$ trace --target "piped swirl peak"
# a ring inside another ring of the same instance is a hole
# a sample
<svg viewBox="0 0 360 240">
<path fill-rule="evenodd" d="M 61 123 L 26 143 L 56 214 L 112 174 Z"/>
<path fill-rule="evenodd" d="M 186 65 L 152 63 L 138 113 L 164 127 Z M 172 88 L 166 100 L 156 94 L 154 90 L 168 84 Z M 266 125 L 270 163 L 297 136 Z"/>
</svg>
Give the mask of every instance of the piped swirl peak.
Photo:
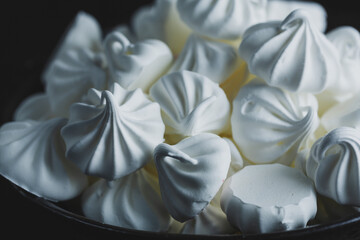
<svg viewBox="0 0 360 240">
<path fill-rule="evenodd" d="M 152 157 L 152 151 L 155 146 L 163 141 L 163 136 L 165 128 L 161 118 L 160 109 L 159 105 L 147 99 L 140 89 L 129 91 L 125 90 L 116 83 L 113 86 L 112 91 L 105 90 L 101 94 L 92 89 L 89 93 L 89 103 L 77 103 L 72 106 L 70 110 L 70 114 L 69 123 L 63 128 L 61 132 L 67 147 L 66 155 L 72 161 L 86 174 L 98 176 L 110 180 L 116 179 L 127 175 L 144 166 Z"/>
<path fill-rule="evenodd" d="M 310 24 L 308 17 L 308 13 L 304 10 L 299 9 L 293 11 L 282 21 L 274 21 L 261 23 L 247 29 L 242 42 L 239 48 L 239 54 L 248 64 L 250 72 L 265 80 L 269 85 L 279 87 L 294 92 L 303 92 L 320 93 L 335 82 L 339 75 L 340 65 L 335 47 L 331 43 L 324 34 Z"/>
</svg>

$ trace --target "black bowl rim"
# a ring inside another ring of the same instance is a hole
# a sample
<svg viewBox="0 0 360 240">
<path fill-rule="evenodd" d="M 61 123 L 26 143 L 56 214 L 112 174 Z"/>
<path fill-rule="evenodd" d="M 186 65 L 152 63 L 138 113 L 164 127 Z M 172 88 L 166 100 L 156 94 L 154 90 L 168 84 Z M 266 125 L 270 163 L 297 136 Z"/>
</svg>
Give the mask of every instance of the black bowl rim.
<svg viewBox="0 0 360 240">
<path fill-rule="evenodd" d="M 346 217 L 328 223 L 312 225 L 301 229 L 261 234 L 221 234 L 203 235 L 185 234 L 161 232 L 156 232 L 126 228 L 112 225 L 93 220 L 79 214 L 75 213 L 60 206 L 56 203 L 35 195 L 14 184 L 12 184 L 18 193 L 24 197 L 52 212 L 66 218 L 89 226 L 116 233 L 134 236 L 152 238 L 157 238 L 176 239 L 180 237 L 188 239 L 211 239 L 215 238 L 228 239 L 264 239 L 277 237 L 280 238 L 284 237 L 301 236 L 327 231 L 355 223 L 360 223 L 360 213 L 355 213 Z"/>
</svg>

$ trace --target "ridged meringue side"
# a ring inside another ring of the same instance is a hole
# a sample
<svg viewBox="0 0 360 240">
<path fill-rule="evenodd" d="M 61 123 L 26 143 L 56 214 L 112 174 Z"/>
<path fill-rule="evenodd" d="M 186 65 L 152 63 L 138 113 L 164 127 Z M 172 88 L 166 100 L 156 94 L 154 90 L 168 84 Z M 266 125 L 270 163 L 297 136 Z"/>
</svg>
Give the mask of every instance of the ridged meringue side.
<svg viewBox="0 0 360 240">
<path fill-rule="evenodd" d="M 336 49 L 330 41 L 319 30 L 312 26 L 309 20 L 308 12 L 298 9 L 290 13 L 282 22 L 277 21 L 261 23 L 247 29 L 239 48 L 239 54 L 248 64 L 250 72 L 265 80 L 269 85 L 278 87 L 295 92 L 305 92 L 318 93 L 324 90 L 339 78 L 340 66 Z"/>
<path fill-rule="evenodd" d="M 192 219 L 186 221 L 181 229 L 180 233 L 185 234 L 196 234 L 196 235 L 200 234 L 204 235 L 233 234 L 238 230 L 232 226 L 227 219 L 226 214 L 221 210 L 220 204 L 221 188 L 214 198 L 207 206 L 204 210 Z"/>
<path fill-rule="evenodd" d="M 185 71 L 170 73 L 164 76 L 150 88 L 150 97 L 160 104 L 162 112 L 162 116 L 166 127 L 166 134 L 170 135 L 179 140 L 185 137 L 195 135 L 204 132 L 219 133 L 226 130 L 229 126 L 230 110 L 230 105 L 224 92 L 218 85 L 206 77 L 197 73 L 183 70 Z"/>
<path fill-rule="evenodd" d="M 46 86 L 46 93 L 48 96 L 50 105 L 52 110 L 57 116 L 68 117 L 70 106 L 74 103 L 80 101 L 90 88 L 105 89 L 107 85 L 107 77 L 104 68 L 104 56 L 100 53 L 95 53 L 86 49 L 81 49 L 77 50 L 73 49 L 69 49 L 60 56 L 54 59 L 51 67 L 48 71 L 48 78 Z"/>
<path fill-rule="evenodd" d="M 310 94 L 296 94 L 282 90 L 278 88 L 269 86 L 257 79 L 242 87 L 233 103 L 233 108 L 231 120 L 233 138 L 244 157 L 255 163 L 270 163 L 277 162 L 289 165 L 294 161 L 299 149 L 305 142 L 308 137 L 315 131 L 319 124 L 319 120 L 317 114 L 317 102 L 315 97 Z"/>
<path fill-rule="evenodd" d="M 206 39 L 196 34 L 191 34 L 180 54 L 168 72 L 173 72 L 185 70 L 196 72 L 201 74 L 207 77 L 213 81 L 219 84 L 225 81 L 234 71 L 240 63 L 237 52 L 234 48 L 227 44 Z"/>
<path fill-rule="evenodd" d="M 225 141 L 217 135 L 209 133 L 202 133 L 185 139 L 175 145 L 171 145 L 164 143 L 158 145 L 154 151 L 154 157 L 156 166 L 158 171 L 161 194 L 165 205 L 172 217 L 178 221 L 183 222 L 192 218 L 199 214 L 209 203 L 214 197 L 220 188 L 227 175 L 231 158 L 229 147 Z"/>
<path fill-rule="evenodd" d="M 48 96 L 44 93 L 38 93 L 31 95 L 22 101 L 18 107 L 16 109 L 14 113 L 14 120 L 17 121 L 33 120 L 37 121 L 41 121 L 50 119 L 55 116 L 54 115 L 51 109 L 49 102 Z"/>
<path fill-rule="evenodd" d="M 142 40 L 147 39 L 157 39 L 162 41 L 166 43 L 172 51 L 175 56 L 179 54 L 185 43 L 188 37 L 191 32 L 191 30 L 180 18 L 179 14 L 177 10 L 176 5 L 177 0 L 156 0 L 153 4 L 143 7 L 136 11 L 132 18 L 132 26 L 137 37 L 137 38 Z"/>
<path fill-rule="evenodd" d="M 60 129 L 66 124 L 67 120 L 60 118 L 56 118 L 46 121 L 31 121 L 33 120 L 11 122 L 4 124 L 0 129 L 0 174 L 15 184 L 37 196 L 54 201 L 62 201 L 71 199 L 76 197 L 84 190 L 88 183 L 87 178 L 73 163 L 66 159 L 64 144 L 60 134 Z"/>
<path fill-rule="evenodd" d="M 147 92 L 150 86 L 162 76 L 168 69 L 172 61 L 172 55 L 171 51 L 166 44 L 159 40 L 153 39 L 149 39 L 132 43 L 119 31 L 113 31 L 107 35 L 104 41 L 104 49 L 107 59 L 110 74 L 113 81 L 119 83 L 124 89 L 133 90 L 140 87 L 144 92 Z"/>
<path fill-rule="evenodd" d="M 317 192 L 336 201 L 337 203 L 345 205 L 360 206 L 360 131 L 356 129 L 347 127 L 340 127 L 333 130 L 317 141 L 312 147 L 306 166 L 307 175 L 314 181 Z"/>
<path fill-rule="evenodd" d="M 102 36 L 102 30 L 97 20 L 91 15 L 83 11 L 79 11 L 70 25 L 68 27 L 61 40 L 58 44 L 54 51 L 50 60 L 43 73 L 43 81 L 46 83 L 51 76 L 51 70 L 54 60 L 60 58 L 66 52 L 71 49 L 73 50 L 86 49 L 95 52 L 99 52 L 101 48 Z"/>
<path fill-rule="evenodd" d="M 316 2 L 310 1 L 305 1 L 283 0 L 269 0 L 267 6 L 267 21 L 277 21 L 275 20 L 281 21 L 289 14 L 293 11 L 297 9 L 302 9 L 309 12 L 309 21 L 317 27 L 321 32 L 325 32 L 327 25 L 327 13 L 325 8 L 320 4 Z"/>
<path fill-rule="evenodd" d="M 181 19 L 192 29 L 200 34 L 214 38 L 232 40 L 242 37 L 241 36 L 246 29 L 252 25 L 266 20 L 266 8 L 267 0 L 223 0 L 219 1 L 215 0 L 202 1 L 194 0 L 181 0 L 177 2 L 177 6 Z"/>
<path fill-rule="evenodd" d="M 124 177 L 110 182 L 103 179 L 99 180 L 89 187 L 82 196 L 82 209 L 85 216 L 99 222 L 116 226 L 133 229 L 160 232 L 166 232 L 170 224 L 170 216 L 167 211 L 162 202 L 161 197 L 156 188 L 158 184 L 157 180 L 142 169 Z"/>
<path fill-rule="evenodd" d="M 101 97 L 96 105 L 84 103 L 76 103 L 71 107 L 69 121 L 67 125 L 63 127 L 61 133 L 66 144 L 66 155 L 72 161 L 86 174 L 98 176 L 110 180 L 119 178 L 131 173 L 145 165 L 152 157 L 152 152 L 156 145 L 162 142 L 165 128 L 161 118 L 160 109 L 159 105 L 147 99 L 140 89 L 128 92 L 115 82 L 112 92 L 106 90 L 102 92 Z M 94 99 L 100 94 L 93 94 Z"/>
<path fill-rule="evenodd" d="M 263 165 L 255 165 L 247 166 L 225 181 L 221 198 L 221 207 L 226 214 L 230 223 L 238 228 L 244 234 L 256 234 L 298 229 L 306 226 L 309 220 L 315 217 L 317 211 L 316 192 L 310 179 L 309 179 L 297 169 L 292 168 L 279 164 L 267 164 Z"/>
</svg>

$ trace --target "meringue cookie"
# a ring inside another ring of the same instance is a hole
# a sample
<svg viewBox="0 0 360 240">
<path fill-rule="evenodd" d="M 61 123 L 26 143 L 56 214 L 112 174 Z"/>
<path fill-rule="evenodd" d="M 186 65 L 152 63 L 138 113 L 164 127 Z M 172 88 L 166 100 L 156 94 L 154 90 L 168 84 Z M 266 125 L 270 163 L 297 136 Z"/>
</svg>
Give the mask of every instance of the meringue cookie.
<svg viewBox="0 0 360 240">
<path fill-rule="evenodd" d="M 104 69 L 104 56 L 100 53 L 98 54 L 86 49 L 80 49 L 78 50 L 70 49 L 57 58 L 53 60 L 52 66 L 47 73 L 48 77 L 46 87 L 46 93 L 48 96 L 50 105 L 52 110 L 57 116 L 68 117 L 69 111 L 71 104 L 80 101 L 90 88 L 105 89 L 107 84 L 106 73 Z"/>
<path fill-rule="evenodd" d="M 226 130 L 229 126 L 230 110 L 230 105 L 223 90 L 216 84 L 203 75 L 197 73 L 183 70 L 185 71 L 171 73 L 164 76 L 150 88 L 150 95 L 154 100 L 160 104 L 162 111 L 162 115 L 166 128 L 166 134 L 170 135 L 177 141 L 187 136 L 192 136 L 202 132 L 210 132 L 216 134 Z"/>
<path fill-rule="evenodd" d="M 133 45 L 120 31 L 113 31 L 107 35 L 104 41 L 104 50 L 107 57 L 109 71 L 113 81 L 118 82 L 124 89 L 133 90 L 140 87 L 144 92 L 147 92 L 150 86 L 166 72 L 172 61 L 172 55 L 171 51 L 166 44 L 158 40 L 153 39 L 149 39 L 137 42 Z"/>
<path fill-rule="evenodd" d="M 281 164 L 268 164 L 264 165 L 255 165 L 247 166 L 224 182 L 224 189 L 221 196 L 221 207 L 226 214 L 229 222 L 238 228 L 244 234 L 261 233 L 265 233 L 302 228 L 306 226 L 308 221 L 315 217 L 317 210 L 316 193 L 310 179 L 296 169 L 285 166 Z"/>
<path fill-rule="evenodd" d="M 224 43 L 214 41 L 203 38 L 196 34 L 191 34 L 186 43 L 183 49 L 173 65 L 168 72 L 174 72 L 184 70 L 196 72 L 201 74 L 207 77 L 211 80 L 219 84 L 225 81 L 234 71 L 240 63 L 237 52 L 234 48 Z"/>
<path fill-rule="evenodd" d="M 169 145 L 165 143 L 159 144 L 154 151 L 154 157 L 159 176 L 159 180 L 161 195 L 165 205 L 172 217 L 178 221 L 183 222 L 192 218 L 199 214 L 209 203 L 217 193 L 226 177 L 231 159 L 230 151 L 229 147 L 225 141 L 217 135 L 209 133 L 202 133 L 185 139 L 174 145 Z"/>
<path fill-rule="evenodd" d="M 71 162 L 66 159 L 64 146 L 60 134 L 61 127 L 65 125 L 68 120 L 60 118 L 56 118 L 46 121 L 31 121 L 33 120 L 24 121 L 10 122 L 3 125 L 0 129 L 0 174 L 15 184 L 37 196 L 53 201 L 62 201 L 71 199 L 80 194 L 87 185 L 87 177 Z"/>
<path fill-rule="evenodd" d="M 161 118 L 160 109 L 159 105 L 147 99 L 140 89 L 132 91 L 127 91 L 115 83 L 111 92 L 107 90 L 103 91 L 96 105 L 81 103 L 76 103 L 71 107 L 69 121 L 67 125 L 63 127 L 61 133 L 66 144 L 66 156 L 72 161 L 86 174 L 97 176 L 110 180 L 122 177 L 131 173 L 145 165 L 151 158 L 154 147 L 163 141 L 163 137 L 165 128 Z M 93 94 L 94 98 L 100 94 Z"/>
<path fill-rule="evenodd" d="M 319 120 L 317 114 L 317 102 L 315 97 L 310 94 L 296 94 L 284 91 L 278 88 L 269 86 L 255 78 L 253 81 L 241 88 L 237 96 L 233 102 L 233 110 L 231 120 L 233 138 L 244 157 L 255 163 L 268 163 L 277 162 L 289 165 L 294 161 L 300 147 L 305 144 L 306 140 L 315 131 L 319 124 Z"/>
<path fill-rule="evenodd" d="M 31 95 L 21 102 L 20 104 L 15 111 L 14 116 L 14 120 L 17 121 L 33 120 L 37 121 L 41 121 L 50 119 L 55 116 L 54 115 L 51 109 L 49 102 L 48 96 L 44 93 L 38 93 Z"/>
<path fill-rule="evenodd" d="M 330 32 L 326 35 L 330 41 L 336 48 L 338 52 L 341 65 L 341 71 L 340 80 L 336 81 L 334 86 L 332 88 L 333 92 L 339 93 L 356 92 L 360 91 L 360 82 L 359 78 L 360 70 L 359 68 L 360 64 L 360 34 L 358 30 L 352 27 L 348 26 L 343 26 L 335 29 Z"/>
<path fill-rule="evenodd" d="M 323 115 L 321 118 L 321 125 L 326 129 L 327 133 L 336 128 L 344 126 L 355 128 L 360 130 L 360 95 L 355 95 L 354 97 L 344 102 L 339 103 L 333 106 L 327 111 Z"/>
<path fill-rule="evenodd" d="M 163 232 L 168 230 L 170 222 L 170 216 L 167 211 L 162 202 L 161 197 L 157 189 L 158 185 L 157 180 L 142 169 L 122 178 L 109 182 L 104 179 L 99 180 L 88 188 L 82 196 L 82 209 L 85 216 L 96 221 L 126 228 L 150 231 Z"/>
<path fill-rule="evenodd" d="M 317 192 L 332 199 L 340 204 L 356 206 L 360 207 L 360 182 L 359 175 L 360 155 L 360 131 L 356 129 L 347 127 L 341 127 L 333 130 L 323 137 L 318 140 L 312 147 L 310 155 L 306 165 L 307 175 L 314 181 Z"/>
<path fill-rule="evenodd" d="M 336 48 L 338 53 L 341 66 L 339 79 L 323 93 L 318 96 L 319 101 L 321 101 L 322 109 L 323 113 L 333 105 L 343 102 L 349 99 L 355 95 L 360 91 L 360 82 L 359 78 L 360 70 L 360 36 L 359 31 L 352 27 L 348 26 L 343 26 L 335 29 L 328 33 L 327 37 L 330 41 Z"/>
<path fill-rule="evenodd" d="M 50 60 L 43 73 L 43 81 L 47 82 L 50 77 L 51 79 L 51 69 L 55 59 L 61 58 L 62 55 L 70 49 L 74 50 L 85 49 L 90 50 L 94 52 L 98 52 L 101 50 L 102 32 L 100 25 L 96 19 L 91 15 L 85 12 L 79 11 L 65 33 L 62 39 L 58 44 Z"/>
<path fill-rule="evenodd" d="M 222 39 L 233 40 L 239 38 L 248 27 L 252 25 L 266 20 L 266 8 L 267 0 L 223 0 L 219 1 L 215 0 L 182 0 L 177 2 L 177 6 L 181 19 L 193 30 L 203 35 L 218 39 Z"/>
<path fill-rule="evenodd" d="M 188 37 L 192 30 L 180 19 L 179 14 L 176 8 L 176 4 L 177 0 L 156 0 L 154 4 L 140 8 L 132 17 L 132 26 L 136 35 L 138 39 L 158 39 L 166 43 L 172 51 L 175 56 L 179 54 L 185 43 Z"/>
<path fill-rule="evenodd" d="M 200 234 L 204 235 L 225 234 L 233 234 L 238 231 L 229 223 L 225 214 L 220 207 L 220 203 L 221 189 L 214 198 L 203 211 L 193 218 L 185 222 L 180 232 L 180 233 L 185 234 Z"/>
<path fill-rule="evenodd" d="M 327 25 L 327 13 L 325 8 L 320 4 L 316 2 L 308 1 L 304 1 L 282 0 L 269 0 L 267 6 L 267 21 L 281 21 L 289 14 L 293 11 L 297 9 L 301 9 L 305 10 L 309 12 L 309 21 L 318 28 L 321 32 L 325 32 Z"/>
<path fill-rule="evenodd" d="M 262 23 L 249 28 L 244 35 L 243 40 L 239 48 L 239 54 L 248 64 L 250 72 L 265 80 L 269 85 L 278 87 L 295 92 L 304 92 L 319 93 L 336 81 L 339 76 L 340 66 L 336 49 L 325 36 L 325 35 L 311 25 L 308 16 L 309 13 L 303 10 L 294 10 L 282 22 L 277 21 Z"/>
<path fill-rule="evenodd" d="M 224 137 L 223 138 L 227 143 L 230 149 L 231 157 L 231 161 L 228 173 L 227 178 L 229 177 L 240 170 L 244 167 L 244 161 L 241 155 L 239 150 L 232 140 L 230 138 Z"/>
</svg>

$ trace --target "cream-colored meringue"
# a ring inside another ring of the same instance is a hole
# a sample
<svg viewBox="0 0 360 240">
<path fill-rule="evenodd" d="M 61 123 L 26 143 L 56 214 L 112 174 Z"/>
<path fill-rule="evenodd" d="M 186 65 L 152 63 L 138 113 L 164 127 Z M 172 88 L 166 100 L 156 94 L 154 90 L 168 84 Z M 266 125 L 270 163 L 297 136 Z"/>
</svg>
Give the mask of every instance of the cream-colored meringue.
<svg viewBox="0 0 360 240">
<path fill-rule="evenodd" d="M 51 79 L 51 70 L 53 63 L 53 61 L 59 58 L 66 52 L 70 49 L 77 50 L 81 49 L 85 49 L 90 50 L 95 52 L 99 52 L 101 48 L 102 34 L 102 30 L 97 20 L 91 15 L 83 11 L 78 12 L 73 21 L 69 26 L 62 39 L 58 44 L 53 55 L 43 73 L 43 81 L 47 82 L 50 77 Z"/>
<path fill-rule="evenodd" d="M 132 20 L 132 26 L 136 35 L 138 39 L 158 39 L 166 43 L 171 49 L 175 56 L 179 54 L 185 43 L 188 37 L 192 30 L 180 19 L 179 14 L 176 8 L 176 4 L 177 0 L 156 0 L 153 4 L 141 8 L 133 15 Z"/>
<path fill-rule="evenodd" d="M 238 228 L 243 234 L 276 232 L 277 231 L 291 230 L 305 227 L 310 219 L 314 218 L 317 211 L 316 193 L 311 181 L 299 170 L 285 166 L 281 164 L 267 164 L 263 165 L 255 165 L 247 166 L 226 180 L 221 197 L 221 207 L 226 214 L 229 222 Z"/>
<path fill-rule="evenodd" d="M 240 38 L 245 30 L 252 25 L 261 22 L 266 21 L 266 8 L 267 0 L 223 0 L 219 1 L 215 0 L 181 0 L 177 2 L 177 6 L 181 19 L 192 29 L 200 34 L 214 38 L 232 40 Z"/>
<path fill-rule="evenodd" d="M 68 117 L 70 106 L 74 103 L 80 101 L 90 88 L 105 89 L 107 84 L 107 77 L 104 68 L 104 56 L 100 53 L 95 53 L 84 48 L 79 50 L 71 49 L 67 50 L 60 56 L 53 60 L 51 68 L 49 68 L 47 75 L 48 77 L 46 87 L 46 94 L 48 95 L 49 103 L 53 112 L 58 116 Z"/>
<path fill-rule="evenodd" d="M 155 146 L 162 142 L 165 128 L 161 118 L 160 109 L 159 105 L 147 99 L 140 89 L 128 92 L 115 82 L 112 92 L 106 90 L 101 93 L 101 98 L 98 99 L 96 104 L 76 103 L 71 107 L 69 121 L 67 125 L 63 127 L 61 133 L 66 144 L 66 156 L 72 161 L 86 174 L 97 176 L 110 180 L 122 177 L 144 166 L 152 157 L 152 152 Z M 100 93 L 91 95 L 93 99 L 100 95 Z"/>
<path fill-rule="evenodd" d="M 104 49 L 107 59 L 110 74 L 113 81 L 119 83 L 124 89 L 133 90 L 140 87 L 144 92 L 147 92 L 150 86 L 166 72 L 172 62 L 172 55 L 171 51 L 166 44 L 159 40 L 153 39 L 149 39 L 132 43 L 119 31 L 113 31 L 107 35 L 104 41 Z"/>
<path fill-rule="evenodd" d="M 170 222 L 170 216 L 167 211 L 162 202 L 160 194 L 158 191 L 158 184 L 157 179 L 150 175 L 145 170 L 141 169 L 140 170 L 122 178 L 112 181 L 106 181 L 104 178 L 96 182 L 87 189 L 82 196 L 82 209 L 85 216 L 99 222 L 127 228 L 150 231 L 163 232 L 168 230 Z"/>
<path fill-rule="evenodd" d="M 65 150 L 63 141 L 60 135 L 60 129 L 66 124 L 67 120 L 62 118 L 56 118 L 46 121 L 31 121 L 33 120 L 11 122 L 4 124 L 0 129 L 0 174 L 15 184 L 37 196 L 54 201 L 62 201 L 71 199 L 79 195 L 88 184 L 86 176 L 71 162 L 65 158 Z"/>
<path fill-rule="evenodd" d="M 352 27 L 348 26 L 342 26 L 334 29 L 326 35 L 330 41 L 336 48 L 338 52 L 341 65 L 341 71 L 340 80 L 336 81 L 334 85 L 331 88 L 333 93 L 341 93 L 356 92 L 360 91 L 360 82 L 359 78 L 360 72 L 360 34 L 358 30 Z"/>
<path fill-rule="evenodd" d="M 159 181 L 162 198 L 166 207 L 173 218 L 181 222 L 191 219 L 200 213 L 209 203 L 214 197 L 223 183 L 227 175 L 231 159 L 230 150 L 228 144 L 220 137 L 214 134 L 208 133 L 200 133 L 200 134 L 190 137 L 184 139 L 175 145 L 171 145 L 164 143 L 158 145 L 154 151 L 154 157 L 159 177 Z"/>
<path fill-rule="evenodd" d="M 44 93 L 38 93 L 31 95 L 21 102 L 19 106 L 16 109 L 14 115 L 14 121 L 18 121 L 32 120 L 39 121 L 47 120 L 55 116 L 54 115 L 50 106 L 48 96 Z"/>
<path fill-rule="evenodd" d="M 360 131 L 356 129 L 347 127 L 340 127 L 333 130 L 317 141 L 312 147 L 306 166 L 307 175 L 314 181 L 317 192 L 336 201 L 338 204 L 350 205 L 360 207 L 360 152 Z"/>
<path fill-rule="evenodd" d="M 355 95 L 354 97 L 346 101 L 337 104 L 333 106 L 327 111 L 323 115 L 321 118 L 321 123 L 324 128 L 328 132 L 336 128 L 344 126 L 355 128 L 360 130 L 360 95 Z"/>
<path fill-rule="evenodd" d="M 320 111 L 321 114 L 327 111 L 332 106 L 348 100 L 356 95 L 360 90 L 360 81 L 359 77 L 360 73 L 360 36 L 359 31 L 352 27 L 348 26 L 344 26 L 334 29 L 328 33 L 327 37 L 336 48 L 338 53 L 338 57 L 341 65 L 340 74 L 339 78 L 325 91 L 317 96 L 321 106 Z"/>
<path fill-rule="evenodd" d="M 185 71 L 171 73 L 164 76 L 150 88 L 150 95 L 154 100 L 160 104 L 162 111 L 162 115 L 166 128 L 166 134 L 173 136 L 173 138 L 178 140 L 182 138 L 204 132 L 219 133 L 226 130 L 229 126 L 230 110 L 230 105 L 224 92 L 218 85 L 206 77 L 197 73 L 184 70 Z"/>
<path fill-rule="evenodd" d="M 225 81 L 234 71 L 240 64 L 240 60 L 238 56 L 237 52 L 234 48 L 227 44 L 206 39 L 196 34 L 192 34 L 188 39 L 182 51 L 168 72 L 174 72 L 183 70 L 187 70 L 199 73 L 207 77 L 211 80 L 219 84 Z"/>
<path fill-rule="evenodd" d="M 309 12 L 297 9 L 290 13 L 282 22 L 278 21 L 267 22 L 256 25 L 247 29 L 242 42 L 239 48 L 239 54 L 248 64 L 250 72 L 265 80 L 269 85 L 278 87 L 295 92 L 304 92 L 319 93 L 329 86 L 339 78 L 340 66 L 336 49 L 326 37 L 319 30 L 312 26 L 308 16 Z"/>
<path fill-rule="evenodd" d="M 325 32 L 327 25 L 327 13 L 325 8 L 320 4 L 316 2 L 310 1 L 283 0 L 269 0 L 267 6 L 267 21 L 282 20 L 289 14 L 293 11 L 297 9 L 301 9 L 305 10 L 309 12 L 309 21 L 317 27 L 321 32 Z"/>
<path fill-rule="evenodd" d="M 253 81 L 241 88 L 237 96 L 233 102 L 233 110 L 231 120 L 233 138 L 244 157 L 255 163 L 268 163 L 277 162 L 289 165 L 294 161 L 300 147 L 305 144 L 308 137 L 315 131 L 319 124 L 319 120 L 317 114 L 317 103 L 316 98 L 312 95 L 307 93 L 299 94 L 284 91 L 278 88 L 269 86 L 255 78 Z"/>
</svg>

